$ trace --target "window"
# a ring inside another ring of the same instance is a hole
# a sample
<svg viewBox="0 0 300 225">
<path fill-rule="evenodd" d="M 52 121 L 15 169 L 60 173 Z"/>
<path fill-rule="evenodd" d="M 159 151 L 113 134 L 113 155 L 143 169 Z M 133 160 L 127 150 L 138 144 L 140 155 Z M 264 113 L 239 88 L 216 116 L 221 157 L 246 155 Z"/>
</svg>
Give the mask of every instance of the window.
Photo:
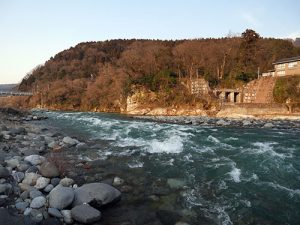
<svg viewBox="0 0 300 225">
<path fill-rule="evenodd" d="M 279 71 L 277 72 L 278 76 L 284 76 L 285 75 L 285 71 L 283 70 L 284 71 Z"/>
<path fill-rule="evenodd" d="M 285 64 L 279 64 L 275 67 L 279 70 L 285 69 Z"/>
<path fill-rule="evenodd" d="M 292 62 L 288 64 L 288 68 L 292 68 L 297 67 L 297 62 Z"/>
</svg>

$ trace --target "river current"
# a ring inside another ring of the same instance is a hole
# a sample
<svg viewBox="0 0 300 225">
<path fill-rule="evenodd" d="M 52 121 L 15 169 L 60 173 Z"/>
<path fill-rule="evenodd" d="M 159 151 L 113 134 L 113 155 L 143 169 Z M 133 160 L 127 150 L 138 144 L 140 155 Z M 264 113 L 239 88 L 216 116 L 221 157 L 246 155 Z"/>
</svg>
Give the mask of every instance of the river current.
<svg viewBox="0 0 300 225">
<path fill-rule="evenodd" d="M 153 180 L 165 180 L 177 196 L 169 210 L 179 209 L 196 223 L 199 218 L 209 218 L 215 224 L 227 225 L 232 224 L 300 224 L 300 129 L 285 129 L 217 127 L 209 127 L 161 123 L 141 120 L 113 114 L 70 112 L 45 112 L 49 118 L 47 122 L 67 133 L 79 136 L 105 143 L 105 147 L 94 148 L 93 153 L 86 151 L 77 151 L 77 158 L 89 161 L 98 160 L 117 159 L 119 164 L 130 174 L 141 173 Z M 155 207 L 168 209 L 165 203 Z"/>
</svg>

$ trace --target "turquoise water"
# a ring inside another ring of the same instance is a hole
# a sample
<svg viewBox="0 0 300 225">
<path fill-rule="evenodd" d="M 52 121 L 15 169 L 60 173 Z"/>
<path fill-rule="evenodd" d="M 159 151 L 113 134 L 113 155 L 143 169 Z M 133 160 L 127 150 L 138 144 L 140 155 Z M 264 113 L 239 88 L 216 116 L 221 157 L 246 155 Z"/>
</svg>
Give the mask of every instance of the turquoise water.
<svg viewBox="0 0 300 225">
<path fill-rule="evenodd" d="M 172 178 L 184 184 L 180 191 L 174 190 L 178 198 L 176 209 L 180 208 L 183 212 L 190 211 L 189 216 L 194 217 L 192 221 L 198 221 L 201 225 L 200 217 L 210 218 L 216 224 L 300 224 L 300 130 L 294 129 L 281 130 L 275 129 L 204 127 L 198 126 L 170 124 L 137 120 L 114 114 L 85 113 L 47 112 L 48 122 L 68 133 L 95 140 L 103 141 L 106 143 L 105 147 L 94 150 L 94 154 L 89 154 L 85 152 L 78 152 L 78 157 L 89 161 L 112 158 L 119 159 L 119 164 L 130 173 L 134 174 L 137 169 L 153 180 L 162 179 L 166 180 Z"/>
</svg>

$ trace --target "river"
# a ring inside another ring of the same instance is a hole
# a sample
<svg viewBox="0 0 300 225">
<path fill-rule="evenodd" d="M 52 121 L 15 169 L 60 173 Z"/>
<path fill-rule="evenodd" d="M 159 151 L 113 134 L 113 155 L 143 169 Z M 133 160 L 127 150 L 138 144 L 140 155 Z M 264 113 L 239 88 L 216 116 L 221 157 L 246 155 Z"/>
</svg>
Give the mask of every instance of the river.
<svg viewBox="0 0 300 225">
<path fill-rule="evenodd" d="M 138 177 L 139 182 L 132 181 L 145 196 L 154 199 L 154 203 L 148 206 L 153 210 L 166 210 L 173 211 L 181 215 L 188 222 L 194 224 L 204 224 L 206 220 L 208 224 L 300 224 L 300 129 L 276 129 L 224 127 L 209 127 L 163 123 L 147 121 L 114 114 L 71 112 L 44 112 L 49 118 L 46 122 L 68 134 L 99 142 L 98 148 L 74 153 L 78 159 L 92 162 L 96 160 L 105 161 L 113 160 L 119 169 L 123 179 L 128 181 Z M 160 191 L 154 188 L 160 186 Z M 164 194 L 162 190 L 168 190 Z"/>
</svg>

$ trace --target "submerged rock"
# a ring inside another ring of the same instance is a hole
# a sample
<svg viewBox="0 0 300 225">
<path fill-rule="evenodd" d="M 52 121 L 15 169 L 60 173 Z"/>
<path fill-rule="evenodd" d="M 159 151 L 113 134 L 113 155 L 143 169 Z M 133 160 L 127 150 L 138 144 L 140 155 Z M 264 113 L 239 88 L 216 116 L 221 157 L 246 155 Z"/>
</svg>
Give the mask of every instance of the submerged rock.
<svg viewBox="0 0 300 225">
<path fill-rule="evenodd" d="M 90 203 L 94 205 L 92 206 L 98 207 L 119 201 L 121 197 L 121 192 L 115 188 L 107 184 L 103 183 L 89 183 L 91 184 L 86 184 L 76 189 L 75 190 L 75 198 L 73 204 L 74 206 L 83 204 L 84 203 Z"/>
</svg>

